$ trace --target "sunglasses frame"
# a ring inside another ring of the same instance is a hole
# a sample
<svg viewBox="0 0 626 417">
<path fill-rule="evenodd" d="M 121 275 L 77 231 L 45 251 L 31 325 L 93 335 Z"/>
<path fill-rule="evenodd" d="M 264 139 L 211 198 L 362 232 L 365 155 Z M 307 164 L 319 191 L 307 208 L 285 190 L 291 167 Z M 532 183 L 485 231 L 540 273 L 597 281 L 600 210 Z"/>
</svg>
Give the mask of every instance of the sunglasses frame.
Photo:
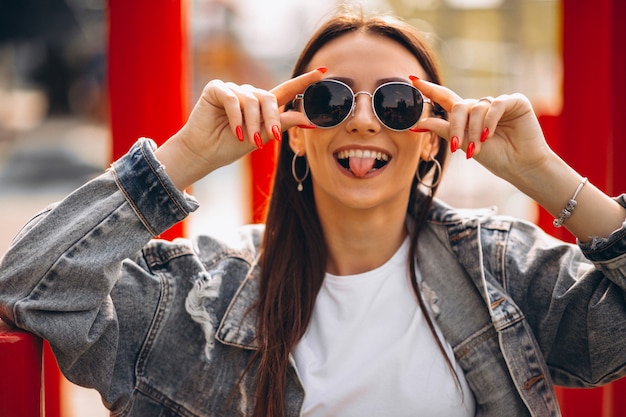
<svg viewBox="0 0 626 417">
<path fill-rule="evenodd" d="M 304 92 L 296 95 L 294 101 L 298 100 L 302 100 L 302 111 L 312 125 L 318 128 L 327 129 L 333 128 L 338 126 L 345 122 L 348 117 L 353 114 L 356 106 L 356 99 L 359 94 L 365 94 L 370 96 L 372 110 L 379 122 L 388 129 L 399 132 L 403 132 L 408 130 L 419 121 L 420 116 L 423 112 L 425 103 L 432 104 L 431 100 L 423 95 L 416 87 L 409 83 L 398 81 L 391 81 L 380 85 L 371 93 L 367 91 L 362 91 L 354 92 L 350 86 L 343 82 L 335 79 L 327 78 L 311 84 L 307 86 Z M 374 97 L 381 88 L 396 84 L 410 87 L 417 92 L 422 99 L 422 108 L 420 113 L 417 118 L 416 122 L 412 125 L 403 129 L 398 129 L 388 126 L 380 117 L 374 106 Z M 312 121 L 307 114 L 304 104 L 304 97 L 308 89 L 313 85 L 321 83 L 333 83 L 338 84 L 346 88 L 352 95 L 352 101 L 350 109 L 345 116 L 338 123 L 331 126 L 322 126 L 318 125 Z"/>
</svg>

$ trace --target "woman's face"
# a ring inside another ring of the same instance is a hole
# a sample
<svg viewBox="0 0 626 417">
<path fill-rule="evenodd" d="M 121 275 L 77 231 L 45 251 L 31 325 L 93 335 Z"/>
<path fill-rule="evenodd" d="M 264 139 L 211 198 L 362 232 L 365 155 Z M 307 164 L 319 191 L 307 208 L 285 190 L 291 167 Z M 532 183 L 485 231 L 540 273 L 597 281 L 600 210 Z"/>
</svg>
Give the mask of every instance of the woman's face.
<svg viewBox="0 0 626 417">
<path fill-rule="evenodd" d="M 366 94 L 358 94 L 354 113 L 338 126 L 326 129 L 307 129 L 295 128 L 291 131 L 290 144 L 293 150 L 301 155 L 305 153 L 310 167 L 317 207 L 320 215 L 339 212 L 345 214 L 346 209 L 373 209 L 380 208 L 386 211 L 396 206 L 405 213 L 410 189 L 420 157 L 427 158 L 436 153 L 431 133 L 400 132 L 392 131 L 380 123 L 372 108 L 371 97 Z M 409 75 L 416 75 L 427 80 L 425 72 L 417 60 L 407 49 L 389 38 L 361 33 L 351 33 L 337 38 L 320 49 L 309 64 L 307 71 L 323 66 L 328 68 L 324 78 L 337 79 L 349 85 L 354 92 L 365 91 L 372 93 L 381 84 L 391 81 L 401 81 L 410 83 Z M 370 169 L 372 158 L 345 158 L 352 151 L 369 151 L 388 162 L 378 162 Z"/>
</svg>

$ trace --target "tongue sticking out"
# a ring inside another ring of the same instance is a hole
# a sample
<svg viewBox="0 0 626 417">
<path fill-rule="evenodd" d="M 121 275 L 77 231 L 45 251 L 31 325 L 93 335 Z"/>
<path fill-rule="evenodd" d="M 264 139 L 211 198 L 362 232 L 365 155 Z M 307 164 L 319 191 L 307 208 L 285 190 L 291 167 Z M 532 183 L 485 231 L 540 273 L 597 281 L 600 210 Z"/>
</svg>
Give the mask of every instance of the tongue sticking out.
<svg viewBox="0 0 626 417">
<path fill-rule="evenodd" d="M 373 167 L 376 160 L 375 158 L 361 158 L 353 157 L 349 159 L 350 169 L 354 175 L 358 177 L 362 177 L 366 175 Z"/>
</svg>

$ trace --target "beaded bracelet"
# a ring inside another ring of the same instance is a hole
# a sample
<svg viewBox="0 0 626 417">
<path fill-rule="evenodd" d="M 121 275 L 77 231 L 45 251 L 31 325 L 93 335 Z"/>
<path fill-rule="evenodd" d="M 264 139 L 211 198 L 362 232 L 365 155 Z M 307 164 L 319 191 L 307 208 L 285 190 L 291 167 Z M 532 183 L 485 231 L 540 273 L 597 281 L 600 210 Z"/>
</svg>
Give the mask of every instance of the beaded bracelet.
<svg viewBox="0 0 626 417">
<path fill-rule="evenodd" d="M 579 193 L 588 180 L 588 178 L 584 177 L 578 186 L 574 194 L 571 199 L 567 202 L 566 207 L 560 212 L 560 216 L 554 219 L 553 223 L 554 227 L 558 228 L 562 226 L 565 221 L 571 216 L 573 212 L 576 207 L 577 203 L 576 199 Z"/>
</svg>

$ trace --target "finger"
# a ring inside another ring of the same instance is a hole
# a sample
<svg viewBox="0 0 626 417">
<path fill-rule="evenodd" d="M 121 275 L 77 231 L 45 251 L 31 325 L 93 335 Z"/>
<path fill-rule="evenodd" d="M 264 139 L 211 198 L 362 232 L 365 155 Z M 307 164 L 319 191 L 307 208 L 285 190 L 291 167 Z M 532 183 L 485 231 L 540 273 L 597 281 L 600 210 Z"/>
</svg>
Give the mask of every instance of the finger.
<svg viewBox="0 0 626 417">
<path fill-rule="evenodd" d="M 482 143 L 486 140 L 485 133 L 489 131 L 487 127 L 486 132 L 485 118 L 491 106 L 490 101 L 484 100 L 478 100 L 470 107 L 467 133 L 468 147 L 470 142 L 474 148 L 467 154 L 468 158 L 478 154 L 480 151 Z"/>
<path fill-rule="evenodd" d="M 276 96 L 278 105 L 282 106 L 293 100 L 297 94 L 301 93 L 310 84 L 322 79 L 323 75 L 326 71 L 326 67 L 321 67 L 315 70 L 311 71 L 286 81 L 271 89 L 270 92 Z"/>
<path fill-rule="evenodd" d="M 479 139 L 476 143 L 475 156 L 479 154 L 482 148 L 484 143 L 496 133 L 498 126 L 507 112 L 514 106 L 515 101 L 509 99 L 512 96 L 502 95 L 497 98 L 491 98 L 490 96 L 491 101 L 481 100 L 477 103 L 476 107 L 487 107 L 483 117 L 482 126 L 478 123 L 479 118 L 476 119 L 476 126 L 472 128 L 473 132 L 471 135 L 475 138 L 479 134 L 477 130 L 482 129 Z M 479 114 L 480 110 L 472 110 Z"/>
<path fill-rule="evenodd" d="M 302 112 L 284 112 L 279 107 L 277 97 L 271 92 L 259 90 L 257 94 L 261 109 L 261 122 L 264 126 L 265 132 L 268 138 L 280 141 L 282 138 L 282 131 L 286 130 L 290 127 L 297 124 L 308 124 L 308 121 Z"/>
<path fill-rule="evenodd" d="M 448 114 L 448 119 L 450 123 L 449 132 L 450 138 L 457 138 L 459 147 L 466 150 L 471 142 L 467 130 L 469 122 L 471 109 L 476 100 L 466 100 L 457 101 L 451 108 Z"/>
<path fill-rule="evenodd" d="M 236 93 L 240 102 L 241 110 L 243 113 L 243 119 L 245 126 L 245 130 L 248 140 L 258 148 L 262 147 L 264 142 L 261 134 L 263 117 L 262 116 L 261 102 L 269 93 L 249 85 L 236 86 L 236 84 L 228 83 Z M 277 107 L 275 111 L 277 116 Z"/>
<path fill-rule="evenodd" d="M 294 126 L 300 125 L 304 125 L 309 126 L 310 122 L 302 112 L 296 111 L 287 111 L 280 114 L 281 125 L 282 129 L 286 130 Z"/>
<path fill-rule="evenodd" d="M 450 125 L 448 121 L 444 119 L 436 117 L 427 117 L 422 119 L 414 126 L 409 130 L 416 132 L 427 130 L 434 132 L 438 136 L 446 140 L 450 140 L 449 127 Z"/>
<path fill-rule="evenodd" d="M 423 95 L 444 108 L 447 112 L 451 111 L 454 104 L 462 100 L 461 97 L 451 90 L 443 86 L 423 80 L 415 76 L 410 76 L 411 81 L 416 88 L 421 91 Z"/>
<path fill-rule="evenodd" d="M 232 132 L 237 138 L 244 133 L 238 131 L 243 125 L 243 116 L 240 101 L 236 93 L 231 89 L 221 80 L 213 80 L 205 86 L 201 99 L 201 103 L 205 103 L 210 106 L 217 107 L 221 106 L 226 114 Z"/>
<path fill-rule="evenodd" d="M 268 138 L 280 141 L 282 133 L 281 129 L 280 110 L 278 105 L 276 96 L 270 92 L 266 91 L 262 91 L 258 97 L 260 103 L 262 116 L 262 120 Z"/>
<path fill-rule="evenodd" d="M 484 141 L 492 137 L 496 130 L 497 126 L 500 121 L 506 110 L 506 96 L 501 96 L 494 99 L 490 106 L 485 118 L 484 124 L 487 131 L 484 135 Z"/>
</svg>

